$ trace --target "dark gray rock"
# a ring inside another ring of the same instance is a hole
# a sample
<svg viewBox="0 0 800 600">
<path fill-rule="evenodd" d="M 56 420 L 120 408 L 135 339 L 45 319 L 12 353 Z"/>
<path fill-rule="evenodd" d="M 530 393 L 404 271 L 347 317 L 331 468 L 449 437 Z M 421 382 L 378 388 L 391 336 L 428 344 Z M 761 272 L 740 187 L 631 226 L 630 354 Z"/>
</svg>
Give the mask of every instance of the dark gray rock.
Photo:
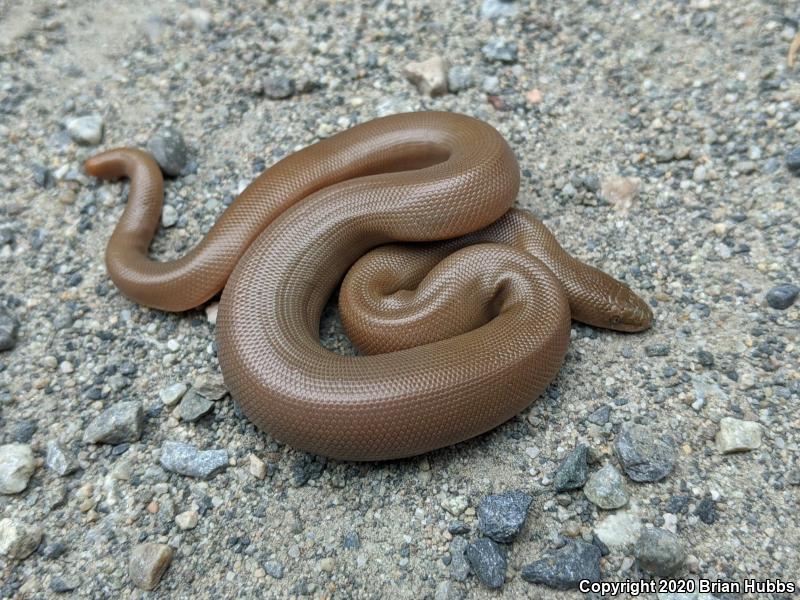
<svg viewBox="0 0 800 600">
<path fill-rule="evenodd" d="M 489 538 L 481 538 L 468 545 L 465 554 L 472 571 L 483 584 L 492 589 L 500 588 L 504 584 L 507 567 L 507 560 L 505 554 L 499 545 Z"/>
<path fill-rule="evenodd" d="M 711 498 L 704 498 L 698 505 L 695 511 L 695 513 L 702 522 L 706 524 L 713 524 L 716 520 L 716 506 L 714 502 Z"/>
<path fill-rule="evenodd" d="M 703 366 L 707 368 L 710 368 L 714 366 L 714 357 L 712 353 L 708 351 L 700 349 L 697 353 L 698 362 Z"/>
<path fill-rule="evenodd" d="M 328 460 L 324 457 L 307 454 L 303 454 L 296 459 L 292 465 L 291 470 L 293 484 L 297 487 L 301 487 L 307 484 L 310 480 L 319 478 L 326 468 Z"/>
<path fill-rule="evenodd" d="M 666 344 L 652 344 L 645 347 L 645 354 L 649 357 L 659 357 L 668 356 L 670 351 L 670 347 Z"/>
<path fill-rule="evenodd" d="M 465 555 L 468 544 L 467 540 L 460 536 L 455 536 L 451 542 L 449 550 L 451 556 L 450 569 L 450 577 L 457 581 L 465 581 L 470 572 L 470 568 Z"/>
<path fill-rule="evenodd" d="M 588 466 L 587 462 L 588 448 L 585 444 L 579 444 L 574 450 L 567 455 L 558 468 L 554 476 L 554 487 L 557 492 L 579 489 L 585 484 L 588 476 Z"/>
<path fill-rule="evenodd" d="M 494 62 L 513 63 L 517 61 L 518 53 L 517 42 L 495 37 L 489 40 L 482 48 L 483 55 L 490 61 Z"/>
<path fill-rule="evenodd" d="M 663 577 L 675 574 L 682 566 L 686 557 L 686 552 L 680 539 L 675 535 L 665 530 L 658 528 L 645 528 L 634 546 L 634 555 L 642 569 Z"/>
<path fill-rule="evenodd" d="M 135 442 L 141 438 L 144 420 L 142 406 L 139 401 L 124 401 L 109 407 L 90 423 L 84 432 L 83 441 L 89 443 L 119 444 L 125 442 Z"/>
<path fill-rule="evenodd" d="M 20 443 L 25 443 L 29 442 L 37 430 L 38 428 L 36 421 L 30 420 L 17 421 L 11 428 L 10 435 L 12 441 Z"/>
<path fill-rule="evenodd" d="M 518 535 L 524 524 L 528 510 L 533 500 L 532 496 L 522 491 L 516 490 L 488 496 L 482 500 L 477 510 L 478 522 L 478 529 L 485 535 L 498 542 L 509 543 Z"/>
<path fill-rule="evenodd" d="M 523 567 L 521 575 L 524 580 L 532 583 L 543 584 L 549 587 L 560 589 L 577 588 L 580 581 L 585 580 L 593 582 L 600 581 L 601 577 L 600 565 L 601 549 L 595 545 L 586 543 L 582 541 L 569 541 L 566 545 L 556 550 L 547 551 L 536 561 Z"/>
<path fill-rule="evenodd" d="M 766 298 L 768 305 L 772 308 L 778 310 L 784 310 L 792 306 L 800 293 L 800 288 L 796 285 L 788 283 L 784 283 L 774 287 L 767 293 Z"/>
<path fill-rule="evenodd" d="M 453 535 L 461 535 L 468 534 L 471 529 L 469 525 L 462 521 L 452 521 L 448 526 L 448 532 Z"/>
<path fill-rule="evenodd" d="M 195 446 L 181 442 L 167 441 L 162 446 L 160 463 L 166 470 L 191 477 L 207 478 L 228 467 L 228 454 L 226 450 L 211 450 L 201 451 Z"/>
<path fill-rule="evenodd" d="M 147 150 L 151 153 L 165 175 L 176 177 L 181 174 L 188 161 L 188 156 L 189 152 L 183 137 L 179 131 L 172 127 L 166 126 L 159 129 L 150 139 L 147 144 Z"/>
<path fill-rule="evenodd" d="M 786 156 L 786 164 L 789 171 L 795 175 L 800 176 L 800 147 L 796 147 L 788 152 Z"/>
<path fill-rule="evenodd" d="M 185 394 L 179 405 L 179 414 L 181 419 L 185 421 L 192 422 L 196 421 L 211 411 L 214 405 L 212 401 L 202 396 L 193 389 Z"/>
<path fill-rule="evenodd" d="M 19 322 L 13 313 L 9 309 L 4 306 L 0 305 L 0 351 L 7 351 L 12 349 L 16 346 L 19 324 Z"/>
<path fill-rule="evenodd" d="M 603 426 L 609 421 L 611 413 L 611 405 L 604 405 L 600 407 L 587 417 L 587 419 L 589 422 L 599 426 Z"/>
<path fill-rule="evenodd" d="M 48 468 L 52 470 L 58 475 L 63 477 L 72 473 L 78 469 L 78 464 L 75 458 L 62 443 L 56 440 L 50 440 L 47 445 L 45 464 Z"/>
<path fill-rule="evenodd" d="M 615 445 L 615 451 L 627 475 L 633 480 L 639 482 L 648 482 L 657 481 L 664 478 L 673 470 L 677 457 L 677 449 L 671 437 L 660 432 L 653 431 L 641 425 L 629 424 L 623 428 L 617 438 Z"/>
</svg>

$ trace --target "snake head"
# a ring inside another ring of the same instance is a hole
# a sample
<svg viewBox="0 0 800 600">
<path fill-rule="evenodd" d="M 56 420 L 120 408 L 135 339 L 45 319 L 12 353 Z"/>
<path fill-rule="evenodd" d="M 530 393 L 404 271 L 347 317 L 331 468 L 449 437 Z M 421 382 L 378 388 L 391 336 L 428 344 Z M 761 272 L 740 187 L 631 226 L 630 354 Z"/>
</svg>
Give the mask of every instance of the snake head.
<svg viewBox="0 0 800 600">
<path fill-rule="evenodd" d="M 653 312 L 647 303 L 626 286 L 621 285 L 611 302 L 608 311 L 609 329 L 627 332 L 636 332 L 648 329 L 652 325 Z"/>
</svg>

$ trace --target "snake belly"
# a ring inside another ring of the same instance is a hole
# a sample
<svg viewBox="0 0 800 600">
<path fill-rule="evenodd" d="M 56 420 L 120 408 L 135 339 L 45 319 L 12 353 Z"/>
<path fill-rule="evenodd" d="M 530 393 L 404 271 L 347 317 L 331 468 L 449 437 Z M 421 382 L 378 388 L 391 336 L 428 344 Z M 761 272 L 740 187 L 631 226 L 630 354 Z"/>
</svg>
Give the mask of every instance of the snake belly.
<svg viewBox="0 0 800 600">
<path fill-rule="evenodd" d="M 649 327 L 653 315 L 646 303 L 622 283 L 570 256 L 531 214 L 512 209 L 519 187 L 519 168 L 509 145 L 492 126 L 467 116 L 439 111 L 392 115 L 361 124 L 290 155 L 265 171 L 232 203 L 198 245 L 176 261 L 152 261 L 147 252 L 159 222 L 163 192 L 162 174 L 154 160 L 142 151 L 124 148 L 104 152 L 86 161 L 87 173 L 107 179 L 130 178 L 129 200 L 106 248 L 106 266 L 115 285 L 134 301 L 163 310 L 181 311 L 200 306 L 222 290 L 217 322 L 218 357 L 226 385 L 250 421 L 277 439 L 309 452 L 345 460 L 381 460 L 411 456 L 466 440 L 496 427 L 528 406 L 555 377 L 565 357 L 572 317 L 592 325 L 634 332 Z M 362 354 L 348 357 L 321 347 L 318 327 L 324 305 L 341 282 L 340 309 L 347 332 Z"/>
</svg>

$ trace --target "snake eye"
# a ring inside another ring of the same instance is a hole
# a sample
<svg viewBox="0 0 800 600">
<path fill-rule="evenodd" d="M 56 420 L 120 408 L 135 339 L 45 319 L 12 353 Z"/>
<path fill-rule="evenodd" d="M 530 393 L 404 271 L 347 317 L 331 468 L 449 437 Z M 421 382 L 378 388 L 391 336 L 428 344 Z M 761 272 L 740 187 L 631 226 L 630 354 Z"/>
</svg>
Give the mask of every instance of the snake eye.
<svg viewBox="0 0 800 600">
<path fill-rule="evenodd" d="M 611 323 L 612 325 L 616 325 L 620 323 L 622 320 L 620 316 L 615 314 L 616 315 L 612 315 L 611 319 Z"/>
</svg>

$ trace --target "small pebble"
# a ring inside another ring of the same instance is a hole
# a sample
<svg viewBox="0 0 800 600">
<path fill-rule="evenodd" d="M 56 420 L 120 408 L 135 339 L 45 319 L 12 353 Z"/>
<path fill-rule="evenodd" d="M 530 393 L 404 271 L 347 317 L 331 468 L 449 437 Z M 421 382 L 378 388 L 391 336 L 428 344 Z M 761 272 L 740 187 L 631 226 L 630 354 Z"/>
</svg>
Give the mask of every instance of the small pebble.
<svg viewBox="0 0 800 600">
<path fill-rule="evenodd" d="M 759 448 L 762 440 L 762 428 L 760 424 L 756 422 L 737 419 L 729 417 L 723 417 L 720 422 L 720 427 L 716 437 L 717 449 L 724 454 L 747 451 Z"/>
<path fill-rule="evenodd" d="M 141 403 L 137 401 L 122 401 L 106 409 L 87 426 L 83 438 L 84 443 L 96 444 L 100 443 L 111 444 L 119 444 L 125 442 L 136 442 L 141 438 L 144 421 L 144 417 Z"/>
<path fill-rule="evenodd" d="M 175 177 L 181 174 L 188 161 L 188 149 L 181 133 L 173 127 L 167 126 L 159 128 L 147 143 L 147 149 L 159 165 L 164 174 L 170 176 Z M 163 225 L 168 228 L 171 225 Z"/>
<path fill-rule="evenodd" d="M 3 518 L 0 522 L 0 555 L 15 559 L 21 560 L 27 557 L 37 548 L 41 541 L 43 535 L 43 531 L 41 527 L 27 524 L 10 518 Z"/>
<path fill-rule="evenodd" d="M 0 494 L 16 494 L 25 490 L 35 469 L 35 461 L 31 447 L 27 444 L 13 443 L 0 446 Z"/>
<path fill-rule="evenodd" d="M 450 68 L 447 73 L 447 87 L 449 91 L 455 93 L 466 90 L 474 85 L 474 80 L 472 70 L 468 67 L 456 65 Z"/>
<path fill-rule="evenodd" d="M 156 543 L 143 543 L 136 546 L 131 553 L 129 565 L 129 576 L 134 585 L 143 590 L 149 591 L 154 589 L 159 583 L 172 560 L 173 552 L 169 545 Z"/>
<path fill-rule="evenodd" d="M 167 406 L 174 406 L 185 394 L 188 388 L 185 383 L 176 383 L 159 390 L 159 397 L 163 404 Z"/>
<path fill-rule="evenodd" d="M 450 567 L 450 577 L 457 581 L 466 581 L 470 571 L 469 563 L 466 558 L 466 552 L 468 544 L 467 540 L 460 536 L 455 536 L 450 544 L 449 550 L 451 558 Z"/>
<path fill-rule="evenodd" d="M 164 469 L 186 476 L 201 478 L 207 478 L 228 467 L 228 454 L 226 450 L 211 450 L 201 451 L 195 446 L 184 443 L 172 441 L 165 441 L 162 446 L 160 463 Z"/>
<path fill-rule="evenodd" d="M 178 408 L 178 413 L 182 421 L 194 422 L 211 412 L 214 406 L 213 402 L 205 397 L 197 393 L 196 389 L 192 388 L 183 397 Z"/>
<path fill-rule="evenodd" d="M 583 489 L 585 496 L 594 504 L 602 509 L 609 510 L 620 508 L 626 505 L 629 499 L 629 496 L 625 486 L 624 479 L 617 469 L 609 463 L 591 475 Z"/>
<path fill-rule="evenodd" d="M 257 479 L 261 480 L 265 479 L 267 471 L 266 463 L 254 454 L 250 454 L 249 459 L 249 470 L 251 474 Z"/>
<path fill-rule="evenodd" d="M 504 543 L 510 542 L 518 535 L 526 520 L 528 510 L 533 500 L 532 496 L 522 491 L 514 490 L 495 495 L 486 496 L 480 504 L 477 511 L 478 521 L 478 529 L 485 535 L 496 541 Z"/>
<path fill-rule="evenodd" d="M 50 440 L 47 445 L 47 449 L 45 461 L 45 465 L 59 476 L 63 477 L 75 472 L 78 468 L 78 464 L 75 458 L 62 443 L 56 440 Z"/>
<path fill-rule="evenodd" d="M 637 542 L 634 548 L 634 555 L 642 569 L 663 577 L 674 575 L 682 566 L 686 558 L 686 552 L 680 539 L 674 534 L 659 528 L 645 528 Z"/>
<path fill-rule="evenodd" d="M 517 43 L 509 40 L 495 37 L 482 46 L 482 54 L 490 61 L 508 63 L 513 63 L 517 61 L 518 55 L 518 50 Z"/>
<path fill-rule="evenodd" d="M 623 427 L 616 440 L 615 451 L 626 473 L 633 481 L 642 482 L 651 482 L 663 479 L 672 471 L 677 460 L 677 449 L 671 437 L 663 432 L 650 429 L 641 425 L 629 424 Z"/>
<path fill-rule="evenodd" d="M 182 530 L 191 530 L 198 524 L 199 516 L 198 512 L 193 510 L 189 510 L 176 515 L 175 520 L 176 525 Z"/>
<path fill-rule="evenodd" d="M 104 129 L 104 125 L 102 117 L 98 115 L 87 115 L 71 119 L 66 123 L 67 131 L 72 139 L 76 142 L 83 145 L 97 145 L 102 141 Z"/>
<path fill-rule="evenodd" d="M 171 228 L 177 223 L 178 219 L 178 213 L 175 207 L 169 204 L 165 204 L 162 209 L 161 223 L 164 228 Z"/>
<path fill-rule="evenodd" d="M 578 588 L 580 582 L 586 580 L 593 582 L 600 581 L 601 577 L 600 565 L 601 551 L 597 546 L 580 541 L 569 541 L 559 549 L 545 552 L 538 560 L 523 567 L 521 575 L 524 580 L 532 583 L 543 584 L 554 589 L 563 589 Z"/>
<path fill-rule="evenodd" d="M 15 347 L 17 340 L 19 326 L 19 322 L 12 312 L 4 306 L 0 304 L 0 351 L 8 351 Z"/>
<path fill-rule="evenodd" d="M 566 456 L 556 471 L 554 477 L 554 487 L 556 492 L 561 492 L 570 490 L 579 489 L 584 485 L 587 479 L 588 473 L 587 457 L 589 448 L 584 444 L 579 444 L 575 449 Z"/>
<path fill-rule="evenodd" d="M 494 589 L 500 588 L 504 584 L 507 567 L 507 560 L 504 552 L 497 543 L 488 538 L 480 538 L 468 545 L 465 554 L 472 571 L 481 582 L 489 588 Z"/>
<path fill-rule="evenodd" d="M 786 165 L 789 171 L 796 176 L 800 176 L 800 147 L 796 147 L 787 153 L 786 158 Z"/>
<path fill-rule="evenodd" d="M 769 306 L 774 309 L 779 310 L 785 310 L 792 306 L 800 293 L 800 288 L 796 285 L 788 283 L 784 283 L 772 288 L 767 294 L 766 299 Z"/>
<path fill-rule="evenodd" d="M 439 96 L 447 93 L 448 75 L 448 70 L 449 66 L 446 60 L 440 56 L 434 56 L 424 61 L 408 63 L 403 69 L 403 73 L 410 82 L 417 87 L 420 93 L 432 97 Z"/>
</svg>

